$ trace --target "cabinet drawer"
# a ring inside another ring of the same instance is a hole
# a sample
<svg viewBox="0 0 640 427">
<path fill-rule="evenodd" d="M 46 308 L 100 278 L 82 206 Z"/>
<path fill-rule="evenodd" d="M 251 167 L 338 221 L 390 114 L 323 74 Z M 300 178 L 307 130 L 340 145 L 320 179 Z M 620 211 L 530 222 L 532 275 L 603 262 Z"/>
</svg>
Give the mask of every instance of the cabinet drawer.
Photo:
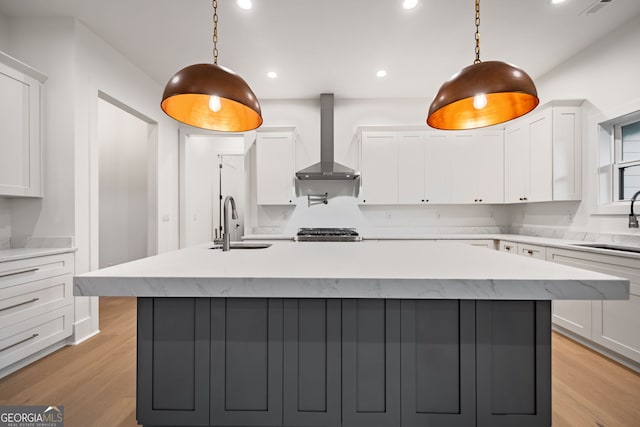
<svg viewBox="0 0 640 427">
<path fill-rule="evenodd" d="M 73 307 L 69 305 L 59 309 L 31 318 L 23 322 L 17 323 L 4 328 L 0 329 L 0 369 L 8 366 L 26 357 L 60 341 L 71 335 L 71 329 L 73 317 Z"/>
<path fill-rule="evenodd" d="M 499 250 L 502 251 L 510 253 L 517 254 L 517 243 L 508 241 L 500 241 L 499 244 Z"/>
<path fill-rule="evenodd" d="M 546 247 L 542 246 L 527 244 L 518 243 L 517 248 L 518 246 L 518 255 L 524 256 L 528 256 L 534 258 L 544 260 L 546 259 Z"/>
<path fill-rule="evenodd" d="M 13 286 L 24 283 L 31 282 L 51 277 L 74 273 L 74 253 L 72 253 L 44 256 L 4 262 L 0 263 L 0 289 Z"/>
<path fill-rule="evenodd" d="M 66 275 L 57 276 L 13 286 L 0 288 L 0 327 L 5 327 L 11 324 L 23 321 L 27 319 L 64 306 L 71 304 L 73 299 L 72 292 L 72 283 L 73 277 L 70 273 Z"/>
</svg>

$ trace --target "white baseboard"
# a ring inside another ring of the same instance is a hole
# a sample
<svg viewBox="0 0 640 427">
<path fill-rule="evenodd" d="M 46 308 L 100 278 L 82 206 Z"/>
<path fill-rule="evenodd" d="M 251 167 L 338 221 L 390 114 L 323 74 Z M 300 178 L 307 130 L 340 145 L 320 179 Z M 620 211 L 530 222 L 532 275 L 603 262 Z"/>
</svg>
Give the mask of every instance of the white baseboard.
<svg viewBox="0 0 640 427">
<path fill-rule="evenodd" d="M 69 337 L 67 342 L 71 345 L 77 345 L 101 332 L 98 328 L 94 328 L 93 323 L 91 317 L 86 317 L 73 324 L 73 331 L 71 337 Z"/>
<path fill-rule="evenodd" d="M 39 359 L 44 357 L 62 348 L 66 345 L 65 340 L 62 340 L 50 346 L 28 356 L 18 361 L 17 362 L 2 369 L 0 369 L 0 379 L 34 362 Z"/>
<path fill-rule="evenodd" d="M 556 324 L 552 324 L 552 329 L 557 332 L 602 355 L 636 372 L 640 373 L 640 364 L 621 355 L 607 348 L 568 330 Z"/>
</svg>

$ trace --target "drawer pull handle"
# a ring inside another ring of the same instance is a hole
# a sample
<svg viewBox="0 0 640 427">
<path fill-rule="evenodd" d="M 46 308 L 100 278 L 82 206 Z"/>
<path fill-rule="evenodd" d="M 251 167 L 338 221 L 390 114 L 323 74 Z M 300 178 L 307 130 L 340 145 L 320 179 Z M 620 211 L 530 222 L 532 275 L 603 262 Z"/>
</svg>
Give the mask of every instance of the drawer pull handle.
<svg viewBox="0 0 640 427">
<path fill-rule="evenodd" d="M 22 302 L 6 307 L 0 308 L 0 312 L 4 311 L 17 307 L 35 302 L 39 300 L 37 297 L 30 300 Z"/>
<path fill-rule="evenodd" d="M 33 268 L 31 268 L 17 271 L 9 273 L 4 274 L 0 274 L 0 278 L 2 278 L 20 274 L 38 271 L 40 269 L 37 267 Z"/>
<path fill-rule="evenodd" d="M 24 343 L 35 338 L 39 336 L 40 335 L 36 333 L 31 336 L 21 340 L 15 343 L 0 349 L 0 352 L 6 351 L 7 350 Z"/>
</svg>

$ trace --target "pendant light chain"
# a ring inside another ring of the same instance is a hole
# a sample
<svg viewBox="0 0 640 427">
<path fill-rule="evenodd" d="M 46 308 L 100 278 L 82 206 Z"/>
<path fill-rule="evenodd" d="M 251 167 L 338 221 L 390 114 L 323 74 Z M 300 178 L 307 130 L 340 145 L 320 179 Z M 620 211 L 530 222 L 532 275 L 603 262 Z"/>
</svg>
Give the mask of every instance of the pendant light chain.
<svg viewBox="0 0 640 427">
<path fill-rule="evenodd" d="M 476 10 L 475 15 L 475 27 L 476 25 L 475 40 L 476 43 L 475 48 L 475 57 L 474 64 L 481 63 L 480 56 L 480 36 L 479 32 L 480 18 L 480 9 L 479 0 L 476 0 L 475 3 Z"/>
<path fill-rule="evenodd" d="M 218 21 L 217 9 L 218 3 L 217 5 L 217 0 L 213 0 L 213 7 L 214 11 L 213 18 L 213 52 L 214 64 L 218 65 L 217 64 L 218 56 L 218 51 L 217 47 L 218 37 L 217 27 Z"/>
</svg>

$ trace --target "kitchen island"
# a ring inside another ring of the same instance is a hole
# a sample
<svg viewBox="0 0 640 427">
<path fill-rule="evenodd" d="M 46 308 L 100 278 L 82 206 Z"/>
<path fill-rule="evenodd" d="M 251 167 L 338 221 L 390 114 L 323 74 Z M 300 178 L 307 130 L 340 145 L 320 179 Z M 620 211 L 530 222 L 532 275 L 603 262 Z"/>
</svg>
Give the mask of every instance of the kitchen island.
<svg viewBox="0 0 640 427">
<path fill-rule="evenodd" d="M 138 296 L 138 421 L 145 426 L 167 425 L 272 426 L 423 426 L 428 425 L 549 426 L 551 422 L 550 299 L 628 299 L 630 282 L 610 276 L 456 243 L 417 241 L 365 241 L 350 243 L 311 243 L 277 242 L 267 249 L 243 249 L 224 252 L 203 246 L 180 250 L 77 276 L 74 281 L 75 295 Z"/>
</svg>

